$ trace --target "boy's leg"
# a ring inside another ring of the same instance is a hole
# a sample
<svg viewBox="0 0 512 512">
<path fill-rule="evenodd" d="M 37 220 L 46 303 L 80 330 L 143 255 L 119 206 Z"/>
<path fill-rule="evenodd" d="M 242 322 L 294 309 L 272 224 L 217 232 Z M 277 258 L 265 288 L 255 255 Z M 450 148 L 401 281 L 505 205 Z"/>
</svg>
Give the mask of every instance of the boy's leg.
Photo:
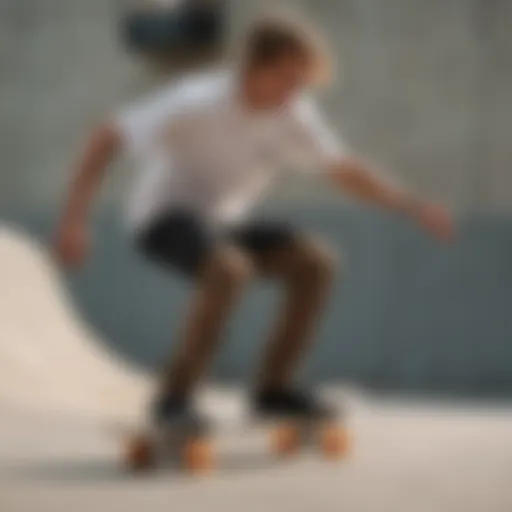
<svg viewBox="0 0 512 512">
<path fill-rule="evenodd" d="M 264 275 L 282 280 L 286 288 L 285 304 L 276 325 L 270 336 L 263 359 L 258 385 L 260 389 L 284 389 L 289 385 L 301 357 L 312 341 L 314 329 L 325 307 L 333 279 L 334 267 L 334 258 L 330 250 L 320 242 L 298 237 L 284 248 L 262 254 L 258 259 L 259 268 Z"/>
<path fill-rule="evenodd" d="M 333 258 L 328 250 L 320 244 L 304 239 L 298 239 L 284 248 L 250 256 L 247 252 L 235 246 L 221 246 L 212 252 L 201 272 L 185 323 L 184 338 L 163 380 L 163 391 L 165 395 L 184 396 L 192 389 L 202 374 L 220 341 L 220 337 L 229 315 L 242 289 L 255 270 L 263 275 L 283 281 L 286 287 L 285 305 L 275 329 L 271 335 L 264 355 L 259 385 L 263 389 L 273 389 L 287 387 L 301 356 L 310 344 L 315 326 L 325 305 L 333 275 Z"/>
<path fill-rule="evenodd" d="M 251 277 L 253 268 L 250 256 L 241 249 L 233 245 L 219 243 L 198 219 L 186 212 L 175 211 L 163 216 L 143 233 L 139 241 L 142 249 L 153 260 L 174 270 L 178 270 L 195 280 L 195 287 L 177 350 L 172 360 L 164 370 L 154 411 L 157 419 L 165 419 L 181 413 L 188 405 L 191 392 L 204 371 L 220 341 L 223 328 L 234 304 L 247 281 Z"/>
<path fill-rule="evenodd" d="M 252 255 L 258 274 L 284 283 L 286 296 L 284 306 L 275 328 L 271 334 L 263 359 L 258 385 L 259 389 L 283 389 L 289 385 L 301 356 L 311 343 L 314 328 L 325 306 L 333 278 L 335 259 L 332 252 L 320 241 L 297 235 L 291 226 L 270 222 L 260 222 L 245 227 L 233 234 L 235 241 Z"/>
<path fill-rule="evenodd" d="M 231 311 L 239 295 L 247 281 L 252 276 L 252 263 L 248 256 L 234 246 L 220 246 L 214 250 L 205 262 L 201 270 L 185 322 L 183 337 L 170 365 L 165 373 L 162 385 L 162 393 L 167 396 L 186 396 L 192 390 L 204 371 L 220 341 L 221 334 Z"/>
</svg>

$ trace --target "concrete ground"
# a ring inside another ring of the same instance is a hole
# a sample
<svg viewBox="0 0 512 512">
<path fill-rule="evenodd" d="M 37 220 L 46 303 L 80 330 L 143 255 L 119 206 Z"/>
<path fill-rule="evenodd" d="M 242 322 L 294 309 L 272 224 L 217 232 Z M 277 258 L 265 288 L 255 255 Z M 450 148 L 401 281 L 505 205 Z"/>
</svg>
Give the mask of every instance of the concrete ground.
<svg viewBox="0 0 512 512">
<path fill-rule="evenodd" d="M 5 229 L 0 232 L 0 312 L 0 512 L 88 512 L 92 510 L 133 511 L 172 511 L 252 512 L 285 510 L 327 512 L 389 511 L 394 512 L 507 512 L 512 510 L 512 407 L 470 404 L 413 402 L 372 397 L 353 390 L 326 389 L 334 400 L 345 403 L 354 440 L 351 455 L 344 461 L 330 462 L 311 452 L 292 460 L 277 461 L 269 454 L 264 431 L 238 428 L 245 417 L 240 391 L 209 386 L 201 397 L 206 412 L 222 427 L 213 443 L 220 457 L 216 470 L 209 476 L 195 477 L 171 470 L 136 476 L 125 471 L 120 460 L 122 440 L 114 426 L 135 420 L 151 388 L 151 378 L 108 352 L 79 318 L 59 286 L 57 275 L 47 255 L 35 243 L 18 233 Z"/>
<path fill-rule="evenodd" d="M 218 467 L 208 476 L 188 476 L 171 469 L 138 476 L 127 473 L 119 462 L 120 440 L 101 424 L 90 419 L 4 407 L 0 411 L 0 509 L 10 512 L 47 511 L 55 512 L 72 510 L 78 512 L 100 509 L 128 512 L 132 510 L 235 511 L 291 510 L 298 511 L 323 511 L 464 512 L 506 512 L 512 510 L 512 410 L 508 408 L 447 404 L 413 403 L 357 397 L 351 401 L 351 427 L 354 437 L 352 453 L 346 460 L 338 462 L 325 461 L 315 453 L 306 453 L 293 460 L 277 461 L 266 451 L 264 431 L 220 428 L 215 443 L 219 456 Z M 237 397 L 232 394 L 217 393 L 211 406 L 222 414 Z"/>
</svg>

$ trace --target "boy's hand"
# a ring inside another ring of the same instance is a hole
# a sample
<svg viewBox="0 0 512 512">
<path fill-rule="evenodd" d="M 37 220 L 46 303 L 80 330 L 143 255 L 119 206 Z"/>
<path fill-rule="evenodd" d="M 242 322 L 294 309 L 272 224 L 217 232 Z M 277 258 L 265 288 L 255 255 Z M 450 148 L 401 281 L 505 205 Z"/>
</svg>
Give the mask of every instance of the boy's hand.
<svg viewBox="0 0 512 512">
<path fill-rule="evenodd" d="M 73 268 L 79 267 L 83 262 L 87 256 L 89 245 L 89 238 L 86 223 L 78 220 L 65 220 L 58 229 L 54 243 L 54 251 L 57 261 L 66 267 Z"/>
<path fill-rule="evenodd" d="M 439 206 L 419 201 L 401 187 L 393 184 L 381 178 L 371 170 L 370 166 L 360 160 L 351 158 L 344 158 L 334 164 L 329 175 L 340 188 L 358 198 L 406 216 L 438 239 L 447 242 L 453 240 L 455 233 L 454 224 L 450 215 L 445 209 Z"/>
<path fill-rule="evenodd" d="M 449 242 L 453 240 L 455 236 L 455 228 L 453 220 L 451 216 L 445 208 L 434 204 L 425 203 L 417 206 L 412 213 L 417 223 L 425 230 L 438 239 L 445 242 Z"/>
</svg>

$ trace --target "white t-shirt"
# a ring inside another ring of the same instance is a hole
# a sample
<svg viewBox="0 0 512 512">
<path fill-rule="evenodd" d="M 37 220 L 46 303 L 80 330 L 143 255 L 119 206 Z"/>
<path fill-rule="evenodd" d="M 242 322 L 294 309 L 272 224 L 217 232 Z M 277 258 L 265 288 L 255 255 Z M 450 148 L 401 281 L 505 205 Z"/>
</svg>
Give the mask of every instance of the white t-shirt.
<svg viewBox="0 0 512 512">
<path fill-rule="evenodd" d="M 240 102 L 234 73 L 229 71 L 216 71 L 188 77 L 172 84 L 155 95 L 118 113 L 114 119 L 125 149 L 140 162 L 143 171 L 135 188 L 129 207 L 129 224 L 134 230 L 143 227 L 158 215 L 173 208 L 185 208 L 201 216 L 205 222 L 217 225 L 239 223 L 243 221 L 277 176 L 278 171 L 286 167 L 309 170 L 324 170 L 333 159 L 342 156 L 344 149 L 325 123 L 312 101 L 305 95 L 296 98 L 283 108 L 270 112 L 251 111 Z"/>
</svg>

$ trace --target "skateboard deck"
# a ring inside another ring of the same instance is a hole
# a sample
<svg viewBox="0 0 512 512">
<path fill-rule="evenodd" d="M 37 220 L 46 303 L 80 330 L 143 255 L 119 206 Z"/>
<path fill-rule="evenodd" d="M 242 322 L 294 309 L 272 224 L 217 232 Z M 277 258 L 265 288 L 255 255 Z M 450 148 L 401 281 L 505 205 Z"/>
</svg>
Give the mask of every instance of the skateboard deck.
<svg viewBox="0 0 512 512">
<path fill-rule="evenodd" d="M 125 466 L 131 471 L 145 471 L 159 466 L 165 462 L 170 462 L 183 471 L 191 473 L 205 473 L 215 469 L 217 460 L 216 447 L 216 433 L 227 428 L 225 425 L 214 424 L 206 426 L 185 419 L 163 429 L 157 429 L 147 426 L 129 431 L 125 439 L 123 458 Z M 248 418 L 231 426 L 237 429 L 259 427 L 266 429 L 269 439 L 268 448 L 271 455 L 281 458 L 297 455 L 303 448 L 310 447 L 319 451 L 326 459 L 337 460 L 344 458 L 349 452 L 351 442 L 349 430 L 344 420 L 339 418 L 322 421 L 298 418 L 261 419 Z"/>
</svg>

